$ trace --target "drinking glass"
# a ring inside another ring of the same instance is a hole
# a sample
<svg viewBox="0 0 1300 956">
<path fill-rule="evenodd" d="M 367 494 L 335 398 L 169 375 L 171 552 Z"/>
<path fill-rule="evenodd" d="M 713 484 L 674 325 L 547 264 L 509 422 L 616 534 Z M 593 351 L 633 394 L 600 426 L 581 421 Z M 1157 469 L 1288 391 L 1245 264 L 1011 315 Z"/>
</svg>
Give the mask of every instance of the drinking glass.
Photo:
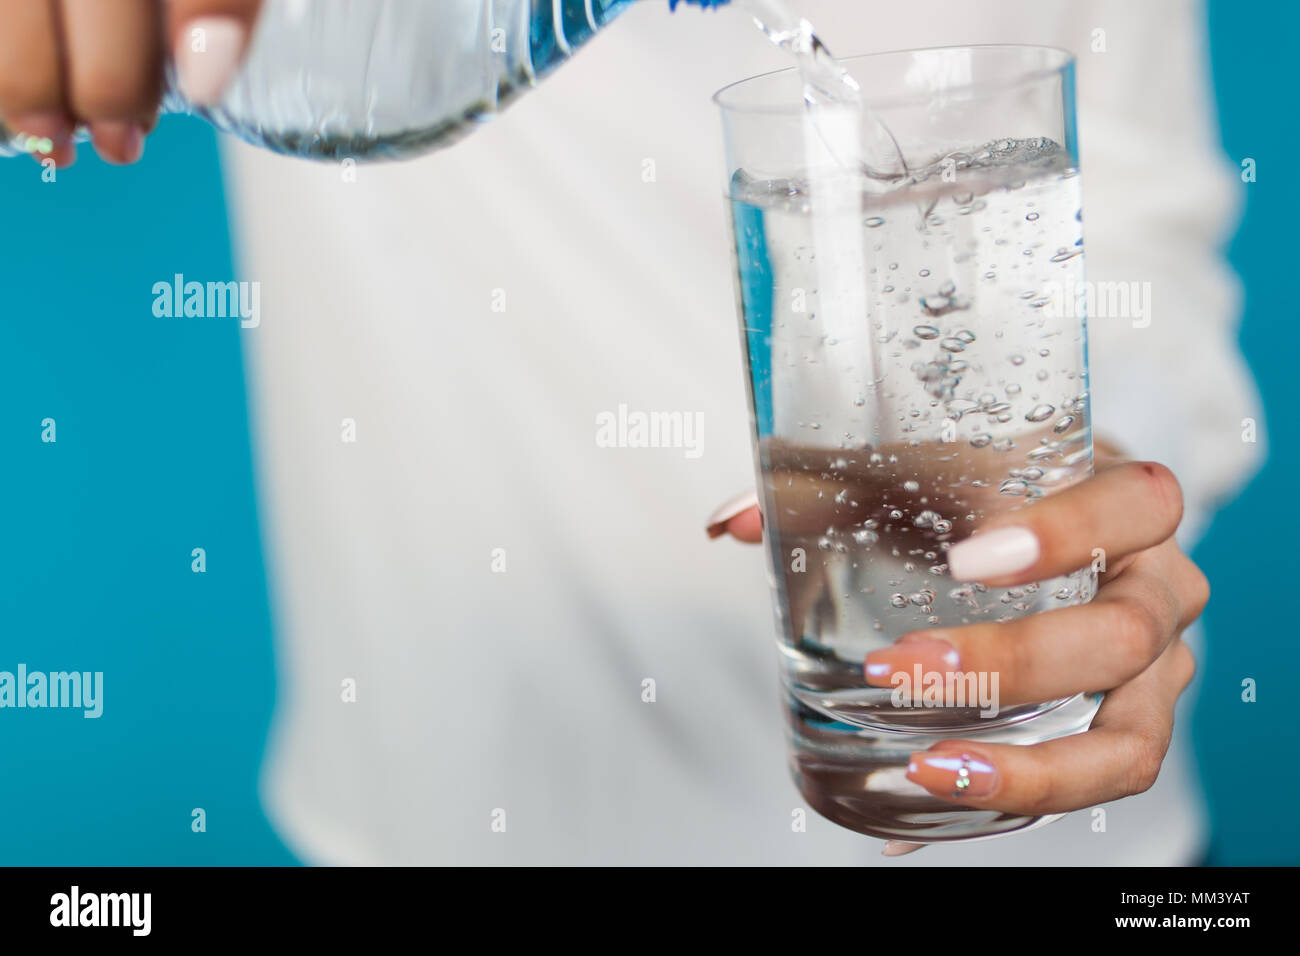
<svg viewBox="0 0 1300 956">
<path fill-rule="evenodd" d="M 905 777 L 910 755 L 948 737 L 1026 745 L 1086 730 L 1099 704 L 1098 694 L 1000 709 L 997 674 L 915 674 L 891 689 L 868 686 L 863 657 L 912 631 L 1012 619 L 1090 600 L 1097 584 L 1093 568 L 1010 589 L 956 581 L 947 573 L 947 550 L 991 518 L 1060 491 L 1093 473 L 1084 316 L 1072 291 L 1082 287 L 1083 251 L 1072 59 L 1065 51 L 1034 46 L 978 46 L 894 52 L 839 61 L 861 88 L 863 102 L 807 105 L 798 69 L 753 77 L 720 90 L 742 332 L 761 508 L 775 605 L 793 777 L 808 803 L 827 818 L 862 833 L 917 842 L 963 841 L 1025 830 L 1053 819 L 982 810 L 931 795 Z"/>
</svg>

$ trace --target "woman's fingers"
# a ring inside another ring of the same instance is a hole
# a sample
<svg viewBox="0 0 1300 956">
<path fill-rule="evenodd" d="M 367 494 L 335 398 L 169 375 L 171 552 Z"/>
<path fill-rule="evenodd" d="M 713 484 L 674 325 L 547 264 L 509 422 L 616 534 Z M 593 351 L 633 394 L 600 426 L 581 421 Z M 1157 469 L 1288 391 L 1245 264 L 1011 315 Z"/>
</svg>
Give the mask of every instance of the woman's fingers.
<svg viewBox="0 0 1300 956">
<path fill-rule="evenodd" d="M 1182 517 L 1182 493 L 1172 473 L 1162 465 L 1148 462 L 1129 462 L 1103 471 L 1083 483 L 986 522 L 974 535 L 952 546 L 947 553 L 950 574 L 957 580 L 976 581 L 995 586 L 1008 586 L 1053 577 L 1091 564 L 1100 553 L 1109 562 L 1118 562 L 1122 557 L 1165 541 L 1176 529 Z"/>
<path fill-rule="evenodd" d="M 38 157 L 53 157 L 60 166 L 70 162 L 75 150 L 70 141 L 73 126 L 64 101 L 61 74 L 61 59 L 56 0 L 0 0 L 0 116 L 11 135 L 22 138 L 24 147 Z"/>
<path fill-rule="evenodd" d="M 191 102 L 201 106 L 210 106 L 217 103 L 237 71 L 260 7 L 260 0 L 168 0 L 168 48 L 172 51 L 181 90 Z"/>
<path fill-rule="evenodd" d="M 899 673 L 911 679 L 918 665 L 922 672 L 995 674 L 998 707 L 1056 699 L 1078 693 L 1116 688 L 1142 673 L 1204 608 L 1209 588 L 1201 571 L 1171 543 L 1139 555 L 1120 576 L 1104 585 L 1090 604 L 1028 615 L 1017 620 L 911 632 L 892 645 L 865 657 L 865 678 L 873 686 L 892 687 Z"/>
<path fill-rule="evenodd" d="M 748 543 L 759 543 L 762 539 L 762 521 L 757 502 L 757 493 L 751 490 L 738 495 L 719 506 L 706 522 L 706 530 L 709 537 L 714 539 L 728 533 L 741 541 Z"/>
<path fill-rule="evenodd" d="M 142 155 L 144 134 L 153 126 L 161 93 L 162 50 L 160 12 L 156 0 L 59 0 L 60 18 L 65 54 L 66 100 L 75 119 L 89 126 L 97 152 L 106 160 L 117 163 L 133 163 Z"/>
<path fill-rule="evenodd" d="M 1184 642 L 1175 640 L 1145 672 L 1108 695 L 1088 732 L 1029 746 L 1001 745 L 951 740 L 912 754 L 907 777 L 937 797 L 956 803 L 1017 814 L 1037 815 L 1067 812 L 1142 792 L 1154 783 L 1170 741 L 1175 701 L 1193 677 L 1195 660 Z"/>
</svg>

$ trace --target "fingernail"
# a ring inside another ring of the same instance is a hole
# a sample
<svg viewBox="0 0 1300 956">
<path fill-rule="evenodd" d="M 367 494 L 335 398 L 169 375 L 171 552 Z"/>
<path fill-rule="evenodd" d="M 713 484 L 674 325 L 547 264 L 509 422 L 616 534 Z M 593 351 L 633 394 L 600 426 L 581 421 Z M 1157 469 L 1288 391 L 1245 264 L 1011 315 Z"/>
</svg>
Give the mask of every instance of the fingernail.
<svg viewBox="0 0 1300 956">
<path fill-rule="evenodd" d="M 177 38 L 174 59 L 181 90 L 190 101 L 201 106 L 211 106 L 218 102 L 235 73 L 247 38 L 244 26 L 232 18 L 215 16 L 195 18 L 183 28 Z"/>
<path fill-rule="evenodd" d="M 1040 547 L 1036 535 L 1025 527 L 1003 527 L 974 535 L 951 547 L 947 555 L 950 575 L 956 580 L 971 581 L 1008 575 L 1029 569 L 1040 557 Z"/>
<path fill-rule="evenodd" d="M 11 142 L 28 153 L 40 156 L 52 155 L 70 139 L 71 128 L 66 118 L 62 113 L 50 111 L 16 115 L 5 122 L 11 136 Z"/>
<path fill-rule="evenodd" d="M 141 125 L 132 121 L 103 120 L 92 123 L 90 129 L 93 143 L 100 156 L 108 162 L 116 164 L 129 164 L 137 162 L 142 157 L 144 146 L 144 131 Z"/>
<path fill-rule="evenodd" d="M 910 675 L 916 666 L 920 665 L 922 672 L 955 672 L 958 668 L 959 660 L 957 652 L 953 645 L 946 640 L 932 635 L 912 633 L 904 636 L 892 646 L 869 653 L 865 658 L 864 675 L 867 683 L 872 686 L 887 687 L 892 686 L 891 677 L 901 671 Z"/>
<path fill-rule="evenodd" d="M 960 751 L 940 753 L 922 751 L 913 754 L 906 775 L 911 780 L 937 796 L 945 798 L 968 797 L 982 797 L 993 793 L 997 780 L 995 767 L 969 753 Z"/>
<path fill-rule="evenodd" d="M 894 857 L 908 854 L 924 848 L 925 844 L 912 843 L 903 841 L 892 840 L 887 841 L 882 851 L 882 855 L 888 857 Z"/>
<path fill-rule="evenodd" d="M 715 538 L 725 533 L 727 523 L 733 518 L 750 508 L 757 506 L 758 499 L 756 490 L 750 490 L 734 497 L 723 504 L 708 518 L 706 528 L 709 538 Z"/>
</svg>

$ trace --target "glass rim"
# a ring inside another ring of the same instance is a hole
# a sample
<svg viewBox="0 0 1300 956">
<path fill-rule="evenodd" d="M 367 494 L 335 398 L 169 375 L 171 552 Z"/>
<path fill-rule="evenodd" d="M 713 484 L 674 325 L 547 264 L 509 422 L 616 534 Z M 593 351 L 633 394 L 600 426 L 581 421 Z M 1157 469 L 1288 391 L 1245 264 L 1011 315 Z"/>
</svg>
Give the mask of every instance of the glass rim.
<svg viewBox="0 0 1300 956">
<path fill-rule="evenodd" d="M 997 43 L 993 44 L 960 44 L 890 50 L 834 58 L 836 63 L 846 65 L 862 61 L 911 54 L 964 50 L 987 51 L 1038 51 L 1059 55 L 1059 62 L 1051 66 L 1029 69 L 1005 81 L 996 82 L 953 84 L 951 91 L 1003 92 L 1059 74 L 1076 63 L 1076 56 L 1065 48 L 1044 44 Z M 732 82 L 717 90 L 710 99 L 724 112 L 742 114 L 795 115 L 807 108 L 802 101 L 745 105 L 727 102 L 727 94 L 756 81 L 798 71 L 797 65 L 752 75 Z M 925 103 L 932 97 L 932 93 L 905 94 L 875 98 L 864 94 L 864 103 L 871 109 L 888 108 Z"/>
</svg>

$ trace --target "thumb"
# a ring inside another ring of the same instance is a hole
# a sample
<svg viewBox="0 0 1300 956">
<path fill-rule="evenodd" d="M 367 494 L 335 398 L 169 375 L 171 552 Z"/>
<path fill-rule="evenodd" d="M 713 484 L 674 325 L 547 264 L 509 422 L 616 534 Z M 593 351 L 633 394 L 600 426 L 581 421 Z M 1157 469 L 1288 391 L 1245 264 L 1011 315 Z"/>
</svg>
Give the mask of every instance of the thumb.
<svg viewBox="0 0 1300 956">
<path fill-rule="evenodd" d="M 172 52 L 181 91 L 195 105 L 210 106 L 218 102 L 235 74 L 245 52 L 262 0 L 167 0 L 169 47 Z"/>
</svg>

